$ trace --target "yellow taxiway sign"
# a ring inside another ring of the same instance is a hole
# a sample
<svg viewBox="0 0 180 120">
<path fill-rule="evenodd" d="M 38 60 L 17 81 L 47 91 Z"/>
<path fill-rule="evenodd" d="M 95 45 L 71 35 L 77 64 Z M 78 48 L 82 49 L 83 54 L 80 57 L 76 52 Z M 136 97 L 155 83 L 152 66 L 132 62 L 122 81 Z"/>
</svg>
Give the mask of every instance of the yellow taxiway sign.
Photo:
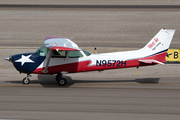
<svg viewBox="0 0 180 120">
<path fill-rule="evenodd" d="M 180 61 L 180 56 L 179 58 L 180 54 L 180 49 L 169 49 L 166 56 L 166 61 Z"/>
</svg>

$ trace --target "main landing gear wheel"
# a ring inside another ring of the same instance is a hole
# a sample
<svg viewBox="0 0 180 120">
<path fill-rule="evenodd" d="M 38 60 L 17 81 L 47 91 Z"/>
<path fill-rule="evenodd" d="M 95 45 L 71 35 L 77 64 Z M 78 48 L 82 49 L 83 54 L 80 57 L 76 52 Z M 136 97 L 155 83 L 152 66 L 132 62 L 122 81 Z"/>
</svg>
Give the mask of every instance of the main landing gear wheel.
<svg viewBox="0 0 180 120">
<path fill-rule="evenodd" d="M 56 81 L 59 81 L 57 80 L 62 79 L 62 75 L 61 74 L 57 74 L 59 75 L 56 75 Z"/>
<path fill-rule="evenodd" d="M 57 81 L 60 86 L 65 86 L 67 82 L 68 81 L 64 78 L 60 79 Z"/>
<path fill-rule="evenodd" d="M 27 77 L 25 77 L 22 81 L 23 84 L 29 84 L 30 83 L 30 79 Z"/>
<path fill-rule="evenodd" d="M 59 86 L 65 86 L 67 82 L 67 80 L 66 79 L 62 77 L 62 74 L 58 74 L 57 76 L 56 74 L 56 80 Z"/>
</svg>

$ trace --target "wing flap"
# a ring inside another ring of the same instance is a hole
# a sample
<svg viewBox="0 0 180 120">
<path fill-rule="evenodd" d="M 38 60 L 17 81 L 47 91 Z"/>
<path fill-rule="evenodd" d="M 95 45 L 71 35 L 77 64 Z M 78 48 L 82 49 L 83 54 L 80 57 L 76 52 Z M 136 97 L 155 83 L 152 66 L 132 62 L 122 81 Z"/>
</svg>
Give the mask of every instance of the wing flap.
<svg viewBox="0 0 180 120">
<path fill-rule="evenodd" d="M 146 63 L 146 64 L 150 64 L 154 63 L 163 65 L 165 64 L 161 62 L 156 60 L 146 59 L 148 60 L 139 60 L 139 62 Z"/>
</svg>

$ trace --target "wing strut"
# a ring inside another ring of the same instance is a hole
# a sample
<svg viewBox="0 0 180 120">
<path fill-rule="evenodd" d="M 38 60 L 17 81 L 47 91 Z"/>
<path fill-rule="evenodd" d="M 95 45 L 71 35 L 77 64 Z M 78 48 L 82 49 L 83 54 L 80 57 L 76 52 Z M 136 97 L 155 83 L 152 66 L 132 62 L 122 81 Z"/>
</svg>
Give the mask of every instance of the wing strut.
<svg viewBox="0 0 180 120">
<path fill-rule="evenodd" d="M 51 57 L 53 50 L 52 49 L 50 50 L 49 51 L 46 58 L 47 60 L 45 68 L 43 71 L 43 73 L 48 73 L 48 68 Z"/>
</svg>

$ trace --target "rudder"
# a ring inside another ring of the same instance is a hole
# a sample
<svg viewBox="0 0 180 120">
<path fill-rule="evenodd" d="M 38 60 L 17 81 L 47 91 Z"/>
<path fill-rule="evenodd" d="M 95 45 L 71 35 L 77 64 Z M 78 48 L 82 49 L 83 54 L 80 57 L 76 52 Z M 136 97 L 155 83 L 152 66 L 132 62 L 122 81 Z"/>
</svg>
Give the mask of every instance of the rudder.
<svg viewBox="0 0 180 120">
<path fill-rule="evenodd" d="M 159 62 L 164 62 L 166 61 L 165 58 L 167 51 L 168 50 L 174 34 L 175 32 L 175 30 L 169 29 L 161 29 L 150 41 L 147 45 L 140 50 L 144 57 L 145 58 L 141 59 L 141 60 L 145 59 L 143 60 L 155 60 Z"/>
</svg>

